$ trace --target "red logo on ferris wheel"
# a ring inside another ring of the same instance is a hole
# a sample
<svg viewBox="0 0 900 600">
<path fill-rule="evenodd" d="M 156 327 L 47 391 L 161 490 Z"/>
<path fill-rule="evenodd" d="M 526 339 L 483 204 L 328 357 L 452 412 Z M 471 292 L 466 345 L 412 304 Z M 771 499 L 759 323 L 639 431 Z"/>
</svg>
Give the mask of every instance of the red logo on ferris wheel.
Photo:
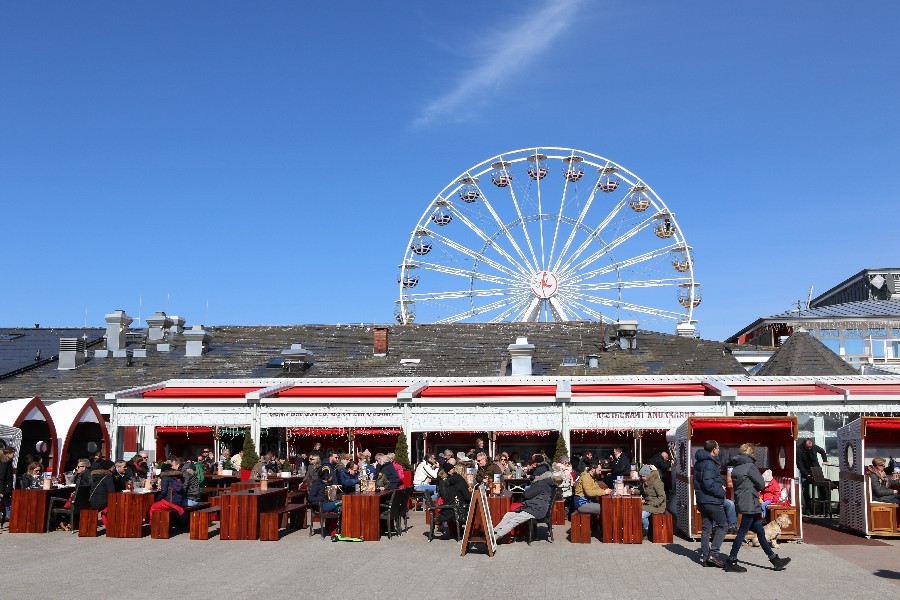
<svg viewBox="0 0 900 600">
<path fill-rule="evenodd" d="M 534 294 L 539 298 L 544 299 L 548 299 L 554 295 L 558 290 L 558 279 L 554 274 L 548 271 L 540 271 L 533 276 L 531 288 Z"/>
</svg>

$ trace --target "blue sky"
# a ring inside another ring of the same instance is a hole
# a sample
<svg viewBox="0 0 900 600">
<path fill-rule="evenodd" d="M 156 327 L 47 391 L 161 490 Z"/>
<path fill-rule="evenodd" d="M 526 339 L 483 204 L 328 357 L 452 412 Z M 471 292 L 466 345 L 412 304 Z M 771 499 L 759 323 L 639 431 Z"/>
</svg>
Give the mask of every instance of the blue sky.
<svg viewBox="0 0 900 600">
<path fill-rule="evenodd" d="M 186 317 L 189 323 L 252 324 L 386 322 L 392 319 L 397 273 L 411 231 L 433 197 L 461 171 L 501 152 L 535 146 L 569 146 L 606 156 L 640 175 L 665 199 L 697 255 L 695 270 L 705 298 L 695 314 L 703 338 L 722 339 L 759 316 L 787 310 L 813 286 L 815 295 L 864 267 L 898 266 L 897 236 L 900 145 L 900 6 L 893 2 L 649 2 L 319 3 L 299 2 L 81 3 L 21 2 L 0 4 L 0 204 L 3 208 L 3 293 L 0 297 L 0 326 L 103 324 L 102 314 L 121 307 L 135 316 L 161 310 Z"/>
</svg>

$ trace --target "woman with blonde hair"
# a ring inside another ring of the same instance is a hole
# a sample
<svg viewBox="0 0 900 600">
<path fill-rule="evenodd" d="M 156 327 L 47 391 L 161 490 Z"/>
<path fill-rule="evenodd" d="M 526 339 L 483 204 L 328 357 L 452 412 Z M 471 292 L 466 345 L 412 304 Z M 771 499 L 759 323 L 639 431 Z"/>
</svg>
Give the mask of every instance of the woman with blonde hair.
<svg viewBox="0 0 900 600">
<path fill-rule="evenodd" d="M 737 557 L 746 535 L 751 530 L 757 534 L 757 540 L 776 570 L 783 570 L 791 559 L 778 557 L 765 538 L 761 514 L 762 510 L 759 493 L 765 489 L 765 483 L 756 464 L 754 456 L 756 449 L 754 445 L 745 443 L 740 446 L 740 453 L 731 460 L 734 495 L 737 512 L 742 515 L 740 526 L 729 556 L 725 564 L 725 570 L 733 572 L 747 572 L 746 568 L 737 564 Z"/>
</svg>

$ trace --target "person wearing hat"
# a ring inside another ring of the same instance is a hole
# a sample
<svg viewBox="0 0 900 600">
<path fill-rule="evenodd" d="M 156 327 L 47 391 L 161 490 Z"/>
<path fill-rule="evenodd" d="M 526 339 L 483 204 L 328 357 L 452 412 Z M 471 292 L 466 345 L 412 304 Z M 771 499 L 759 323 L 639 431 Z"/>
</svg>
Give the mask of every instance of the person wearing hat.
<svg viewBox="0 0 900 600">
<path fill-rule="evenodd" d="M 107 524 L 108 494 L 117 491 L 112 471 L 114 463 L 107 459 L 101 459 L 92 466 L 96 467 L 91 471 L 91 489 L 89 497 L 89 503 L 92 509 L 100 511 L 100 517 L 105 528 Z"/>
<path fill-rule="evenodd" d="M 765 518 L 767 506 L 772 503 L 776 503 L 780 501 L 781 493 L 781 488 L 778 482 L 774 479 L 772 471 L 770 469 L 766 469 L 762 475 L 763 480 L 766 486 L 760 495 L 761 503 L 762 517 Z"/>
<path fill-rule="evenodd" d="M 886 461 L 883 457 L 875 457 L 872 461 L 872 469 L 869 474 L 871 484 L 872 500 L 876 502 L 882 502 L 900 504 L 900 491 L 889 488 L 889 482 L 888 477 L 885 471 Z"/>
<path fill-rule="evenodd" d="M 650 515 L 655 514 L 663 514 L 666 509 L 666 495 L 663 483 L 659 475 L 659 471 L 652 465 L 645 464 L 639 469 L 638 474 L 641 480 L 640 487 L 640 491 L 642 498 L 642 525 L 644 537 L 648 536 L 650 521 Z"/>
<path fill-rule="evenodd" d="M 752 531 L 757 534 L 757 541 L 777 571 L 783 570 L 790 561 L 790 557 L 780 558 L 767 542 L 761 516 L 761 508 L 759 492 L 763 491 L 765 484 L 756 464 L 754 456 L 756 449 L 754 445 L 746 443 L 740 446 L 740 454 L 734 457 L 730 463 L 733 467 L 731 474 L 736 508 L 742 516 L 740 525 L 725 566 L 725 571 L 734 572 L 747 572 L 746 568 L 737 564 L 737 557 L 748 531 Z"/>
</svg>

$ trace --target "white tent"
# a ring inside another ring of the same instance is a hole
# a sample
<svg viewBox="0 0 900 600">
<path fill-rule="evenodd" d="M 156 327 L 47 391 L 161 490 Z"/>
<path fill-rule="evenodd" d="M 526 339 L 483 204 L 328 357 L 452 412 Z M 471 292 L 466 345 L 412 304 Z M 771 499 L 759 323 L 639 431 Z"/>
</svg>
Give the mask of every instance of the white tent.
<svg viewBox="0 0 900 600">
<path fill-rule="evenodd" d="M 97 423 L 100 427 L 102 437 L 101 441 L 104 445 L 108 457 L 109 449 L 109 436 L 108 431 L 99 409 L 91 398 L 76 398 L 52 403 L 47 408 L 57 429 L 59 454 L 54 458 L 60 474 L 65 466 L 65 462 L 68 455 L 69 446 L 76 428 L 81 423 Z"/>
</svg>

